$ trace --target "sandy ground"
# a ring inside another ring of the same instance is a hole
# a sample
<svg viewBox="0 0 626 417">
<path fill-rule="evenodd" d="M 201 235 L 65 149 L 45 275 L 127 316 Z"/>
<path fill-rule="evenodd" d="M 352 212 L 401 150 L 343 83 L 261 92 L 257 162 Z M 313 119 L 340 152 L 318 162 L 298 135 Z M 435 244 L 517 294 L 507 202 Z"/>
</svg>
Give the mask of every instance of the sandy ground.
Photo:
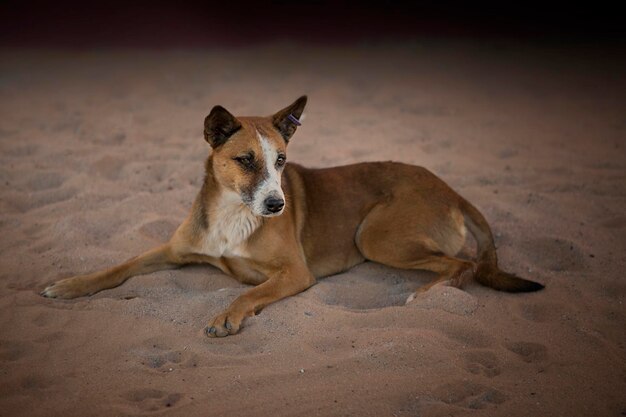
<svg viewBox="0 0 626 417">
<path fill-rule="evenodd" d="M 626 414 L 625 258 L 626 244 L 626 65 L 615 49 L 536 47 L 501 44 L 478 45 L 452 41 L 344 47 L 277 45 L 205 51 L 97 51 L 3 50 L 0 59 L 0 416 L 468 416 L 622 416 Z M 396 270 L 370 263 L 322 281 L 304 293 L 267 307 L 260 315 L 247 320 L 241 334 L 216 341 L 201 334 L 207 321 L 248 288 L 210 266 L 197 266 L 136 277 L 116 289 L 72 301 L 45 300 L 37 293 L 53 280 L 114 265 L 166 240 L 188 211 L 202 180 L 203 161 L 209 150 L 202 137 L 202 120 L 212 106 L 220 103 L 238 115 L 271 114 L 305 92 L 310 97 L 306 120 L 290 144 L 289 159 L 310 166 L 329 166 L 367 160 L 396 160 L 427 166 L 480 208 L 493 226 L 503 268 L 546 284 L 543 292 L 521 295 L 504 294 L 472 284 L 463 290 L 439 287 L 405 307 L 406 296 L 433 277 L 428 273 Z"/>
</svg>

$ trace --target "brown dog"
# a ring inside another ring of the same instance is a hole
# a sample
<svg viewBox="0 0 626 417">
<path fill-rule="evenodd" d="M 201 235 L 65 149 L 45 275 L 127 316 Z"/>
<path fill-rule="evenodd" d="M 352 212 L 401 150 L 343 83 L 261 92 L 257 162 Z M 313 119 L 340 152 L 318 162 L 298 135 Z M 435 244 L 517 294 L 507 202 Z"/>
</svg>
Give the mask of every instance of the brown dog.
<svg viewBox="0 0 626 417">
<path fill-rule="evenodd" d="M 219 337 L 237 333 L 245 317 L 258 313 L 266 305 L 304 290 L 316 283 L 316 278 L 338 273 L 366 260 L 401 268 L 431 270 L 439 276 L 420 292 L 440 283 L 459 287 L 473 277 L 482 284 L 501 291 L 520 292 L 541 290 L 543 286 L 502 271 L 498 267 L 493 237 L 487 222 L 477 209 L 424 168 L 393 162 L 364 163 L 325 169 L 308 169 L 295 164 L 286 164 L 286 147 L 297 127 L 308 98 L 304 96 L 270 117 L 235 117 L 221 106 L 214 107 L 204 121 L 205 138 L 213 149 L 206 162 L 206 178 L 188 217 L 177 230 L 169 242 L 109 270 L 63 279 L 45 289 L 41 294 L 47 297 L 72 298 L 88 295 L 119 285 L 132 276 L 192 263 L 210 263 L 244 283 L 257 285 L 239 297 L 207 326 L 207 335 Z M 455 257 L 466 241 L 466 225 L 477 241 L 478 254 L 475 263 Z"/>
</svg>

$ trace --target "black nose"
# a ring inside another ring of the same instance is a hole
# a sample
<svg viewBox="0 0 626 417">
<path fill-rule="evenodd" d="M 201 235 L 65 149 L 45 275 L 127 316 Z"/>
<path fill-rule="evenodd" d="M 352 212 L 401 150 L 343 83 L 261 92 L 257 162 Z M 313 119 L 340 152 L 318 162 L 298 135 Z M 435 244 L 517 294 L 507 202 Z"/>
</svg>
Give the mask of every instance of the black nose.
<svg viewBox="0 0 626 417">
<path fill-rule="evenodd" d="M 275 213 L 279 212 L 284 207 L 285 203 L 283 199 L 282 198 L 268 197 L 265 201 L 264 203 L 268 211 Z"/>
</svg>

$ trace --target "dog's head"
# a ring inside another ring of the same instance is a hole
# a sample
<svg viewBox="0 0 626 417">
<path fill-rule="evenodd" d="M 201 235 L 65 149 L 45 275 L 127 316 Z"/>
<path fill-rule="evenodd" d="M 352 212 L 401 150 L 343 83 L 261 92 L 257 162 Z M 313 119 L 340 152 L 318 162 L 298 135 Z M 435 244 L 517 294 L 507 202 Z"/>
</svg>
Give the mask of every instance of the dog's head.
<svg viewBox="0 0 626 417">
<path fill-rule="evenodd" d="M 213 149 L 211 156 L 213 174 L 220 185 L 229 191 L 237 193 L 254 214 L 269 217 L 281 214 L 285 204 L 285 199 L 281 184 L 282 173 L 286 162 L 286 148 L 290 139 L 295 132 L 307 101 L 307 96 L 302 96 L 289 106 L 268 117 L 236 117 L 221 106 L 215 106 L 204 120 L 204 136 Z"/>
</svg>

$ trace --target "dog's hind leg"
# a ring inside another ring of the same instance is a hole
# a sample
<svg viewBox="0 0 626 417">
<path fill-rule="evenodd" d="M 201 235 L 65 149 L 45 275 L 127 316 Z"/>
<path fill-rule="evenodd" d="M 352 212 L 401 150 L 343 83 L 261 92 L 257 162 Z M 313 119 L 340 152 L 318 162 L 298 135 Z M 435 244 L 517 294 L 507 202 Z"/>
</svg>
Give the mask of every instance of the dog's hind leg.
<svg viewBox="0 0 626 417">
<path fill-rule="evenodd" d="M 67 278 L 59 281 L 47 287 L 41 293 L 44 297 L 70 299 L 93 294 L 102 290 L 112 288 L 120 285 L 129 278 L 133 276 L 168 269 L 173 269 L 185 263 L 183 258 L 175 254 L 170 244 L 166 244 L 153 249 L 129 260 L 122 264 L 106 270 L 84 275 Z"/>
<path fill-rule="evenodd" d="M 475 271 L 475 263 L 443 255 L 434 255 L 424 259 L 404 265 L 403 268 L 419 269 L 428 270 L 439 274 L 434 280 L 426 285 L 421 287 L 413 294 L 408 297 L 407 303 L 413 300 L 417 294 L 423 293 L 436 285 L 446 285 L 461 288 L 469 281 L 473 278 Z"/>
<path fill-rule="evenodd" d="M 356 244 L 363 256 L 369 260 L 402 269 L 420 269 L 434 272 L 438 275 L 432 282 L 419 289 L 417 293 L 426 291 L 438 284 L 461 287 L 474 276 L 475 263 L 454 257 L 464 244 L 465 234 L 462 216 L 459 211 L 443 205 L 439 206 L 422 204 L 422 210 L 418 213 L 414 213 L 412 207 L 406 207 L 411 204 L 410 197 L 404 199 L 400 199 L 375 207 L 364 220 L 356 237 Z"/>
<path fill-rule="evenodd" d="M 475 269 L 475 263 L 435 252 L 430 251 L 427 246 L 416 244 L 402 249 L 390 250 L 367 251 L 363 254 L 367 259 L 397 268 L 408 269 L 418 269 L 431 271 L 437 274 L 436 278 L 429 283 L 419 288 L 416 293 L 411 295 L 407 300 L 408 303 L 414 298 L 416 294 L 422 293 L 437 285 L 446 285 L 461 288 L 474 277 Z"/>
</svg>

